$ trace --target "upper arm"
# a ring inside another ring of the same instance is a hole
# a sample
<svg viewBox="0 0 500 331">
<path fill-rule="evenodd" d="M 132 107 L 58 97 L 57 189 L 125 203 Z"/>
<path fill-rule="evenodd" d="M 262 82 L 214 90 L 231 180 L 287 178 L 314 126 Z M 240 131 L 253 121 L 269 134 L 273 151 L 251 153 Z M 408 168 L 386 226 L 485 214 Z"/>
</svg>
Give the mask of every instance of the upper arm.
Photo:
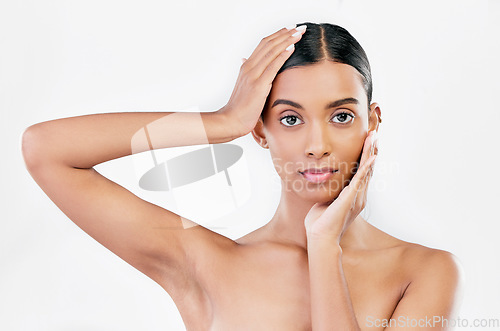
<svg viewBox="0 0 500 331">
<path fill-rule="evenodd" d="M 394 323 L 384 330 L 446 330 L 452 326 L 452 320 L 458 312 L 462 294 L 463 278 L 463 273 L 462 268 L 456 257 L 452 254 L 448 252 L 440 250 L 429 250 L 422 258 L 422 262 L 417 265 L 414 271 L 415 275 L 410 283 L 407 287 L 391 318 Z"/>
<path fill-rule="evenodd" d="M 222 240 L 223 237 L 205 228 L 187 220 L 172 212 L 139 198 L 125 188 L 101 175 L 94 169 L 79 169 L 56 163 L 50 164 L 50 160 L 39 162 L 36 158 L 27 161 L 29 171 L 38 184 L 54 203 L 79 227 L 97 241 L 131 265 L 151 278 L 170 291 L 183 286 L 189 286 L 189 280 L 193 280 L 193 265 L 197 252 L 206 254 L 209 248 Z"/>
</svg>

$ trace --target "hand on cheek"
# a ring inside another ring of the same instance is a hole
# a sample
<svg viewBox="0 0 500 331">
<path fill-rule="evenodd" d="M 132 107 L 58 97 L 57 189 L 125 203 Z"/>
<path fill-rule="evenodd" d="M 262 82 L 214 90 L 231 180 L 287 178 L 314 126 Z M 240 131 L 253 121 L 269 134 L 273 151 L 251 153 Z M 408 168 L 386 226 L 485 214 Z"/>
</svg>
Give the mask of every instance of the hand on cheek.
<svg viewBox="0 0 500 331">
<path fill-rule="evenodd" d="M 306 216 L 305 221 L 306 232 L 309 240 L 315 240 L 320 239 L 333 240 L 339 243 L 342 236 L 346 229 L 365 207 L 368 184 L 373 173 L 374 162 L 378 151 L 377 146 L 377 138 L 372 131 L 365 140 L 359 168 L 348 185 L 342 190 L 337 198 L 331 204 L 322 204 L 318 203 L 314 205 Z"/>
</svg>

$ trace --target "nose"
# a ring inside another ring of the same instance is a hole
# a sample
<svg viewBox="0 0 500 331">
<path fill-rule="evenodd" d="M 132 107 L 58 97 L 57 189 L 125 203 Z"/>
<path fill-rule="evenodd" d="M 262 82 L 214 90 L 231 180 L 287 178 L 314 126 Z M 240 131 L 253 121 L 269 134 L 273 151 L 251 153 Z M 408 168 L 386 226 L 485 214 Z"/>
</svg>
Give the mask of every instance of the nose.
<svg viewBox="0 0 500 331">
<path fill-rule="evenodd" d="M 320 124 L 310 127 L 310 132 L 308 133 L 306 147 L 305 152 L 307 157 L 311 157 L 320 158 L 330 155 L 331 151 L 331 139 L 328 128 Z"/>
</svg>

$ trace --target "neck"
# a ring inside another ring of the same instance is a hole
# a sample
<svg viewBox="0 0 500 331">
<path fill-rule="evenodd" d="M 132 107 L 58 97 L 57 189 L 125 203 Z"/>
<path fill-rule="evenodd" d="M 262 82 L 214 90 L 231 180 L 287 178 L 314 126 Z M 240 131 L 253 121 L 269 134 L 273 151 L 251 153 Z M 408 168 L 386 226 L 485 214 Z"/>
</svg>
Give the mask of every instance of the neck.
<svg viewBox="0 0 500 331">
<path fill-rule="evenodd" d="M 307 237 L 304 224 L 304 219 L 309 211 L 316 202 L 310 201 L 298 196 L 292 192 L 287 193 L 282 193 L 276 212 L 271 221 L 262 228 L 266 238 L 270 240 L 282 243 L 295 245 L 307 249 Z M 359 214 L 356 218 L 346 230 L 341 238 L 340 245 L 342 248 L 353 247 L 363 247 L 363 235 L 366 222 Z"/>
</svg>

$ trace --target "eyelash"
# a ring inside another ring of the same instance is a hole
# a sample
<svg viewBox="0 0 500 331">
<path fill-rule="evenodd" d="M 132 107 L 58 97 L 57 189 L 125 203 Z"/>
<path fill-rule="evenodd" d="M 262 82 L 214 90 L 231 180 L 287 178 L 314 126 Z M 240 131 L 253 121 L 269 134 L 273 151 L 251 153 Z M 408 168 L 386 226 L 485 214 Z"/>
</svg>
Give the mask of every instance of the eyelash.
<svg viewBox="0 0 500 331">
<path fill-rule="evenodd" d="M 332 117 L 334 118 L 338 116 L 344 114 L 349 116 L 353 119 L 351 121 L 345 122 L 333 122 L 343 125 L 345 125 L 351 122 L 355 117 L 355 116 L 347 112 L 341 112 Z M 292 115 L 286 115 L 282 117 L 278 120 L 286 127 L 292 127 L 297 125 L 287 125 L 282 123 L 282 121 L 283 119 L 291 117 L 299 119 L 300 121 L 302 121 L 298 116 Z"/>
</svg>

